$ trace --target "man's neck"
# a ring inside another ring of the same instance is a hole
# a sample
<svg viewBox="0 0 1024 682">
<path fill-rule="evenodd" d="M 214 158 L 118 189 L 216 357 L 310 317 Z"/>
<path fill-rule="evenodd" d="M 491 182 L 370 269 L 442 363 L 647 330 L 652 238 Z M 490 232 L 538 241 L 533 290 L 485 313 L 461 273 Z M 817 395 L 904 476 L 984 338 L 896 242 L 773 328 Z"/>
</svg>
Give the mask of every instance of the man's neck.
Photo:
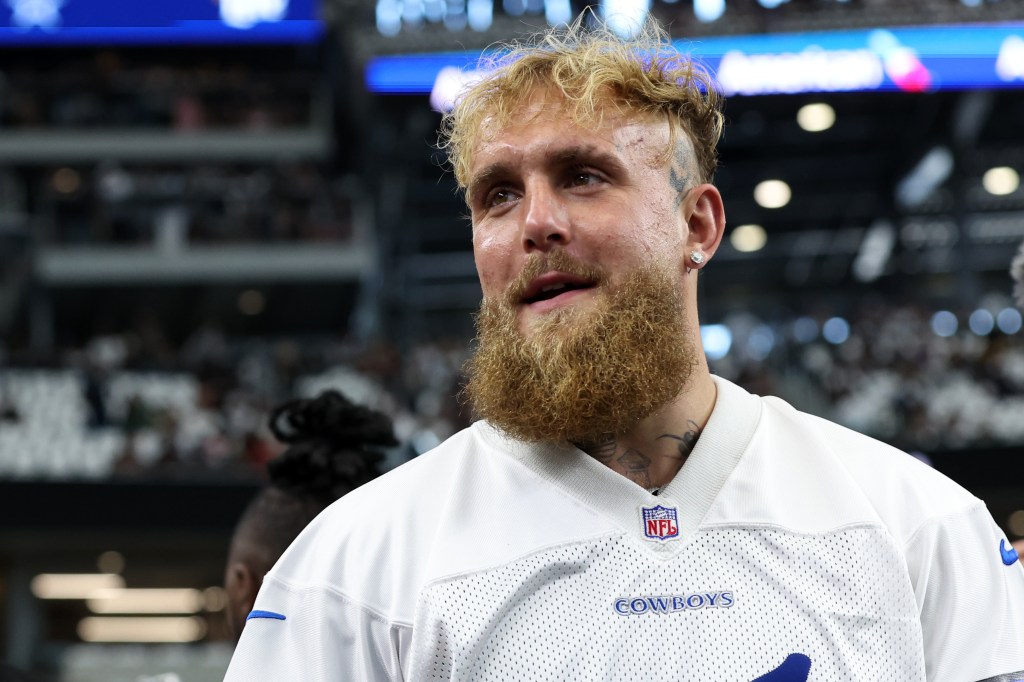
<svg viewBox="0 0 1024 682">
<path fill-rule="evenodd" d="M 596 435 L 592 442 L 576 443 L 578 447 L 608 467 L 647 489 L 661 489 L 674 478 L 690 455 L 714 408 L 716 397 L 716 388 L 709 374 L 705 371 L 696 373 L 683 392 L 675 399 L 647 418 L 627 433 Z"/>
</svg>

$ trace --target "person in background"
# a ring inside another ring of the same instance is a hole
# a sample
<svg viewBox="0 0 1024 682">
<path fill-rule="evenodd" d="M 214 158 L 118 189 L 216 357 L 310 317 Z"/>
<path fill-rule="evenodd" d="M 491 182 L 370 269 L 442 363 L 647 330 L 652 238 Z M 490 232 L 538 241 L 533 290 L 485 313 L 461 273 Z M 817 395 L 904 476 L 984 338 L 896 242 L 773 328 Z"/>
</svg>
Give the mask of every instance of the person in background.
<svg viewBox="0 0 1024 682">
<path fill-rule="evenodd" d="M 227 616 L 229 626 L 236 637 L 240 634 L 266 573 L 307 524 L 334 501 L 380 474 L 381 449 L 397 445 L 390 419 L 384 414 L 353 403 L 337 391 L 329 390 L 312 399 L 298 399 L 287 402 L 272 410 L 268 423 L 276 438 L 289 447 L 266 465 L 270 482 L 247 507 L 236 527 L 230 544 L 225 575 L 225 584 L 228 600 Z"/>
<path fill-rule="evenodd" d="M 228 682 L 332 680 L 599 680 L 999 682 L 1024 678 L 1024 568 L 983 503 L 952 481 L 895 448 L 712 375 L 701 345 L 698 289 L 725 233 L 724 201 L 713 180 L 724 116 L 715 86 L 654 24 L 627 40 L 583 20 L 502 55 L 497 69 L 468 88 L 444 124 L 446 146 L 470 210 L 475 261 L 483 295 L 467 389 L 479 420 L 435 448 L 346 496 L 310 524 L 267 575 L 226 675 Z"/>
<path fill-rule="evenodd" d="M 1013 293 L 1018 307 L 1024 310 L 1024 242 L 1022 242 L 1015 257 L 1011 263 L 1010 274 L 1015 283 Z"/>
<path fill-rule="evenodd" d="M 1010 272 L 1011 277 L 1014 281 L 1014 285 L 1013 294 L 1018 307 L 1024 312 L 1024 242 L 1022 242 L 1015 257 L 1011 263 Z M 1018 538 L 1012 542 L 1012 546 L 1020 555 L 1024 555 L 1024 538 Z"/>
</svg>

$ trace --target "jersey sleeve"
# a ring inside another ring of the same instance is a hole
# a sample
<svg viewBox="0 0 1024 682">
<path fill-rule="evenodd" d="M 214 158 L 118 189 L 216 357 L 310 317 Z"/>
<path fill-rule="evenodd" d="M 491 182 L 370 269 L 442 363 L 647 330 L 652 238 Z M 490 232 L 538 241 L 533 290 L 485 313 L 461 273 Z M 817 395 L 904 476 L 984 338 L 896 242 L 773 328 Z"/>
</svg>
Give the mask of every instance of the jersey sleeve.
<svg viewBox="0 0 1024 682">
<path fill-rule="evenodd" d="M 399 681 L 404 679 L 402 665 L 406 661 L 411 631 L 408 626 L 392 623 L 380 615 L 334 591 L 321 587 L 295 587 L 268 575 L 264 580 L 253 611 L 246 623 L 225 677 L 225 682 L 251 682 L 255 680 L 273 680 L 283 682 Z"/>
<path fill-rule="evenodd" d="M 927 677 L 928 682 L 979 682 L 987 680 L 1024 679 L 1024 568 L 984 506 L 979 502 L 966 511 L 927 522 L 912 535 L 906 546 L 908 566 L 920 613 Z"/>
</svg>

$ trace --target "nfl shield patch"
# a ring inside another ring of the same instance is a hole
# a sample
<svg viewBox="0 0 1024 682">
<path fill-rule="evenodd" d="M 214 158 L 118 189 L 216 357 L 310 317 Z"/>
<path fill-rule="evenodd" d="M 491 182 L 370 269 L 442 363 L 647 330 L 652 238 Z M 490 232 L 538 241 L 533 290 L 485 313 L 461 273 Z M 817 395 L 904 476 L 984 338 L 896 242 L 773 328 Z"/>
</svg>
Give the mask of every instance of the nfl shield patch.
<svg viewBox="0 0 1024 682">
<path fill-rule="evenodd" d="M 679 535 L 677 513 L 677 509 L 658 505 L 653 507 L 641 507 L 645 534 L 647 538 L 659 540 L 677 539 Z"/>
</svg>

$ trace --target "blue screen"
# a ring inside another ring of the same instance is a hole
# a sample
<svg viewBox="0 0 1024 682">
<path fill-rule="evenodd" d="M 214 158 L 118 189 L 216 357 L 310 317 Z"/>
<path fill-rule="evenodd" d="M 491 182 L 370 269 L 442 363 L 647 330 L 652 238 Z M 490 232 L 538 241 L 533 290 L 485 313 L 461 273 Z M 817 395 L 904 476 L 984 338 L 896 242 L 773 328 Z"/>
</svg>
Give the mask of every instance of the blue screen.
<svg viewBox="0 0 1024 682">
<path fill-rule="evenodd" d="M 316 0 L 4 0 L 0 5 L 0 46 L 196 44 L 229 44 L 233 43 L 268 44 L 307 43 L 317 41 L 324 34 L 324 27 L 317 15 Z"/>
<path fill-rule="evenodd" d="M 676 48 L 702 62 L 716 77 L 726 94 L 775 94 L 842 91 L 896 91 L 923 92 L 947 89 L 999 88 L 1024 88 L 1024 22 L 998 25 L 966 25 L 720 37 L 675 41 Z M 369 91 L 384 93 L 431 93 L 442 101 L 450 101 L 453 91 L 482 72 L 476 70 L 480 53 L 462 52 L 375 57 L 366 65 L 365 78 Z"/>
</svg>

